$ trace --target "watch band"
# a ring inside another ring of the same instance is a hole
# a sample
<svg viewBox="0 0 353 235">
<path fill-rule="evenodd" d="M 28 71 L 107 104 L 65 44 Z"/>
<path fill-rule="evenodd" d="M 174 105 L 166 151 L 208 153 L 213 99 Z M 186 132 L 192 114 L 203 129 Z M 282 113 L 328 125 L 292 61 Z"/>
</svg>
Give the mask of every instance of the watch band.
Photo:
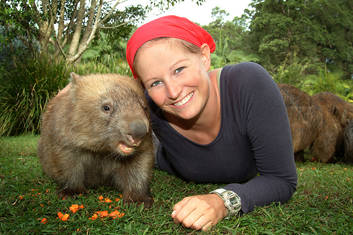
<svg viewBox="0 0 353 235">
<path fill-rule="evenodd" d="M 224 202 L 224 204 L 228 211 L 228 215 L 231 215 L 238 214 L 241 209 L 241 198 L 234 192 L 230 190 L 220 189 L 216 189 L 216 190 L 209 192 L 216 194 L 220 196 Z"/>
</svg>

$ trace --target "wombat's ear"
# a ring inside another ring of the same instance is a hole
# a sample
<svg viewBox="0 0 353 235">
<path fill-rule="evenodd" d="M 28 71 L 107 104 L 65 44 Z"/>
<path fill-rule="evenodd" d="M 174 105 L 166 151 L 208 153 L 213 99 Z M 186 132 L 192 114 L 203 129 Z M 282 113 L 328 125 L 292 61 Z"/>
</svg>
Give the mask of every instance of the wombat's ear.
<svg viewBox="0 0 353 235">
<path fill-rule="evenodd" d="M 81 79 L 79 78 L 81 77 L 77 74 L 73 72 L 71 72 L 70 75 L 71 79 L 71 83 L 74 84 L 76 84 L 77 80 Z"/>
</svg>

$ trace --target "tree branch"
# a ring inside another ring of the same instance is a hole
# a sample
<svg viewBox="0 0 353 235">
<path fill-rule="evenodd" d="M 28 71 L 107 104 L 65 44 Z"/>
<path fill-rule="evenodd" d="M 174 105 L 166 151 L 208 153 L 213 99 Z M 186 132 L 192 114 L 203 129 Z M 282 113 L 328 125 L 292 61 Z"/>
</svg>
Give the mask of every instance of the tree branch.
<svg viewBox="0 0 353 235">
<path fill-rule="evenodd" d="M 112 29 L 120 27 L 129 23 L 133 21 L 131 20 L 114 26 L 101 26 L 98 28 L 105 29 Z"/>
<path fill-rule="evenodd" d="M 72 63 L 76 61 L 81 57 L 83 53 L 87 48 L 89 44 L 93 39 L 96 31 L 98 27 L 99 21 L 99 19 L 101 15 L 101 11 L 103 3 L 103 0 L 100 0 L 99 6 L 98 9 L 97 14 L 93 28 L 91 33 L 87 41 L 85 42 L 83 42 L 82 46 L 81 46 L 79 51 L 73 56 L 70 56 L 67 60 L 68 62 L 72 62 Z"/>
<path fill-rule="evenodd" d="M 77 18 L 75 30 L 71 42 L 69 50 L 69 55 L 70 57 L 74 55 L 75 54 L 78 47 L 81 33 L 82 29 L 82 24 L 85 11 L 85 0 L 80 0 L 80 9 L 79 7 Z"/>
<path fill-rule="evenodd" d="M 126 1 L 117 0 L 115 4 L 113 6 L 109 13 L 99 22 L 99 28 L 105 21 L 106 20 L 113 14 L 113 13 L 118 4 L 127 1 L 125 0 Z"/>
</svg>

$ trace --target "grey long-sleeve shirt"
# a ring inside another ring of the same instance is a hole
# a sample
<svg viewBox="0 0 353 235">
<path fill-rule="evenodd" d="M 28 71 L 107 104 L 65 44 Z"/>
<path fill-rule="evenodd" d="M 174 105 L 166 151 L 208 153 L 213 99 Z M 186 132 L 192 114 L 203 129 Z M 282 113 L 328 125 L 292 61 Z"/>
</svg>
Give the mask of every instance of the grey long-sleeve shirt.
<svg viewBox="0 0 353 235">
<path fill-rule="evenodd" d="M 151 109 L 152 128 L 160 142 L 156 156 L 158 167 L 185 180 L 200 183 L 223 183 L 227 184 L 224 188 L 236 192 L 242 199 L 242 213 L 251 212 L 255 206 L 262 206 L 274 202 L 285 202 L 290 199 L 296 188 L 297 176 L 294 160 L 289 122 L 284 102 L 277 86 L 271 77 L 260 65 L 253 63 L 242 63 L 235 65 L 226 66 L 221 70 L 220 81 L 221 107 L 221 126 L 217 138 L 207 145 L 201 145 L 187 139 L 173 129 L 163 117 L 161 110 L 148 98 Z"/>
</svg>

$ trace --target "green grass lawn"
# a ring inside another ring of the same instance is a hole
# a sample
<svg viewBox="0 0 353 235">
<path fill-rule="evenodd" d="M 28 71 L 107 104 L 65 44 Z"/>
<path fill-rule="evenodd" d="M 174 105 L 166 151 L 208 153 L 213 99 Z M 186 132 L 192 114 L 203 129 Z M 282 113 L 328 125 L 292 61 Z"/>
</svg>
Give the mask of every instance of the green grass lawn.
<svg viewBox="0 0 353 235">
<path fill-rule="evenodd" d="M 188 234 L 201 233 L 174 224 L 170 216 L 173 205 L 187 195 L 206 193 L 221 185 L 188 183 L 160 171 L 155 170 L 152 185 L 152 192 L 155 202 L 151 209 L 144 209 L 140 206 L 133 205 L 127 206 L 114 200 L 121 193 L 111 188 L 98 188 L 76 198 L 62 200 L 57 197 L 55 183 L 42 173 L 36 153 L 38 136 L 25 136 L 0 138 L 0 234 L 149 234 Z M 324 164 L 307 162 L 297 164 L 297 168 L 299 179 L 296 193 L 288 203 L 281 205 L 274 204 L 261 208 L 243 216 L 223 220 L 212 229 L 208 234 L 352 234 L 353 228 L 353 166 L 342 164 Z M 116 209 L 125 214 L 122 218 L 117 219 L 107 218 L 92 220 L 88 219 L 96 212 L 106 210 L 110 212 Z M 72 204 L 81 204 L 85 207 L 73 214 L 69 209 Z M 61 221 L 57 215 L 59 211 L 71 215 L 67 221 Z M 101 195 L 114 201 L 110 203 L 100 202 L 97 198 Z M 46 224 L 41 223 L 42 218 L 48 219 Z"/>
</svg>

